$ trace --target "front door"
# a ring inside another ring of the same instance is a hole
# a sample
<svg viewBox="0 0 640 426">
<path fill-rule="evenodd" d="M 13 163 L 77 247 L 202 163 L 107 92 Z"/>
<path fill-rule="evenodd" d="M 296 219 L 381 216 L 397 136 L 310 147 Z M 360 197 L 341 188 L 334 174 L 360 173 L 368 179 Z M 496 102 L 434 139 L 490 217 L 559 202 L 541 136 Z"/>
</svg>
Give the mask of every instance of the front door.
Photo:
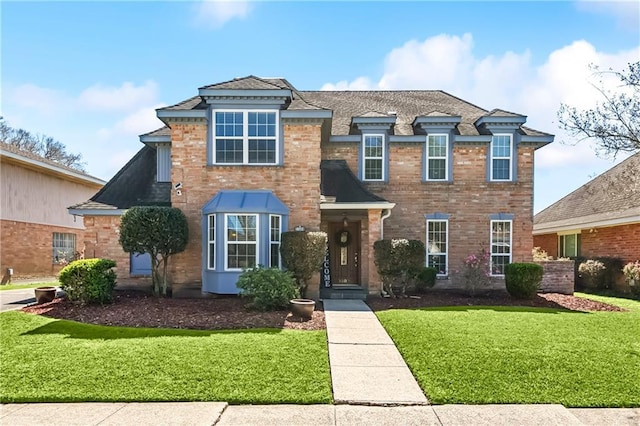
<svg viewBox="0 0 640 426">
<path fill-rule="evenodd" d="M 355 221 L 347 223 L 346 227 L 343 222 L 333 222 L 329 223 L 329 246 L 330 258 L 331 280 L 333 286 L 338 286 L 347 284 L 360 285 L 360 229 L 361 225 L 360 221 Z"/>
</svg>

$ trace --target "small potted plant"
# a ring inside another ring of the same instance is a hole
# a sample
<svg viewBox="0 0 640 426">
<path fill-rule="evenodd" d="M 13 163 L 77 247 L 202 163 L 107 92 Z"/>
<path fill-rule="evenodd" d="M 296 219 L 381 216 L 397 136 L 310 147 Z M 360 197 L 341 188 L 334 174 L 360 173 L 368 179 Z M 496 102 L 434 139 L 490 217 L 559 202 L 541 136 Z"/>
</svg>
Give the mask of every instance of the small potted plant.
<svg viewBox="0 0 640 426">
<path fill-rule="evenodd" d="M 296 298 L 291 300 L 291 310 L 294 315 L 303 318 L 311 318 L 315 307 L 315 300 L 305 298 L 308 284 L 314 273 L 320 271 L 326 253 L 327 237 L 326 233 L 322 232 L 290 231 L 282 233 L 281 242 L 281 251 L 283 263 L 290 272 L 294 275 L 300 291 L 301 298 Z"/>
</svg>

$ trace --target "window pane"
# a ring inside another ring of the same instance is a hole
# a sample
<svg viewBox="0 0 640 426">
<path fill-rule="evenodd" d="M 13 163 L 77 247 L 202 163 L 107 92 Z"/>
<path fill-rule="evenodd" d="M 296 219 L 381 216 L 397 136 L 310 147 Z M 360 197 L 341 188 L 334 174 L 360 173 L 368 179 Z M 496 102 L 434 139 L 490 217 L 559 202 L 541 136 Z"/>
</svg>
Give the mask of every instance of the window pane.
<svg viewBox="0 0 640 426">
<path fill-rule="evenodd" d="M 447 275 L 447 228 L 448 222 L 445 220 L 427 220 L 427 265 L 436 268 L 440 275 Z"/>
<path fill-rule="evenodd" d="M 383 178 L 382 167 L 382 163 L 383 165 L 382 159 L 365 159 L 365 179 L 380 180 Z"/>
<path fill-rule="evenodd" d="M 497 275 L 504 275 L 504 270 L 506 265 L 509 264 L 509 256 L 499 255 L 496 255 L 492 256 L 492 274 Z"/>
<path fill-rule="evenodd" d="M 215 112 L 216 130 L 216 137 L 242 137 L 243 121 L 242 113 L 220 112 Z"/>
<path fill-rule="evenodd" d="M 447 273 L 446 255 L 428 255 L 428 266 L 436 269 L 439 275 L 446 275 Z"/>
<path fill-rule="evenodd" d="M 279 216 L 271 216 L 270 225 L 270 240 L 275 242 L 276 241 L 280 241 L 280 225 L 281 217 Z"/>
<path fill-rule="evenodd" d="M 435 136 L 429 136 L 429 140 L 428 153 L 429 157 L 446 157 L 446 136 L 442 135 Z"/>
<path fill-rule="evenodd" d="M 242 140 L 236 139 L 216 139 L 216 163 L 243 163 L 243 144 Z"/>
<path fill-rule="evenodd" d="M 504 266 L 510 262 L 511 250 L 511 221 L 493 221 L 491 227 L 491 256 L 492 274 L 497 275 L 504 275 Z"/>
<path fill-rule="evenodd" d="M 52 259 L 54 263 L 65 261 L 69 262 L 73 260 L 75 256 L 75 234 L 61 233 L 52 233 Z"/>
<path fill-rule="evenodd" d="M 510 160 L 506 159 L 493 159 L 492 162 L 493 164 L 492 179 L 497 180 L 508 180 L 510 173 Z"/>
<path fill-rule="evenodd" d="M 215 243 L 210 243 L 209 246 L 209 263 L 208 265 L 209 269 L 215 269 Z"/>
<path fill-rule="evenodd" d="M 444 180 L 446 177 L 446 159 L 428 159 L 428 179 L 435 180 Z"/>
<path fill-rule="evenodd" d="M 279 250 L 280 248 L 280 244 L 278 243 L 271 243 L 270 248 L 270 267 L 277 268 L 281 267 L 280 266 L 280 254 Z"/>
<path fill-rule="evenodd" d="M 492 141 L 492 157 L 510 157 L 511 155 L 510 141 L 510 137 L 505 135 L 500 136 L 493 136 Z"/>
<path fill-rule="evenodd" d="M 276 162 L 276 143 L 275 139 L 249 139 L 249 163 L 255 163 L 260 164 L 265 163 L 272 164 Z"/>
</svg>

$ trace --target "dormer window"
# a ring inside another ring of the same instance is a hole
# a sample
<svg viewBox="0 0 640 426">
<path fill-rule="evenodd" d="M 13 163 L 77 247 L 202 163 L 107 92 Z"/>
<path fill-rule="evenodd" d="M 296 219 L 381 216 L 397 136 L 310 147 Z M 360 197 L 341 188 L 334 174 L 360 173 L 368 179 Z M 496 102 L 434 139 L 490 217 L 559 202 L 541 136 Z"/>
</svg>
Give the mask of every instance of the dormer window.
<svg viewBox="0 0 640 426">
<path fill-rule="evenodd" d="M 512 135 L 508 134 L 497 134 L 492 137 L 490 151 L 491 149 L 491 172 L 490 176 L 492 181 L 508 181 L 512 180 L 511 176 L 512 148 Z"/>
<path fill-rule="evenodd" d="M 384 181 L 385 148 L 384 144 L 385 140 L 384 135 L 380 134 L 368 134 L 363 136 L 363 174 L 362 179 L 365 181 Z"/>
<path fill-rule="evenodd" d="M 213 113 L 214 144 L 212 164 L 241 164 L 272 165 L 278 163 L 279 155 L 279 139 L 278 111 L 255 111 L 217 111 Z"/>
<path fill-rule="evenodd" d="M 447 134 L 434 134 L 432 135 L 428 135 L 427 142 L 427 148 L 426 153 L 427 157 L 426 166 L 427 167 L 426 176 L 428 181 L 446 181 L 448 178 L 448 154 L 449 150 L 448 143 L 449 143 Z"/>
</svg>

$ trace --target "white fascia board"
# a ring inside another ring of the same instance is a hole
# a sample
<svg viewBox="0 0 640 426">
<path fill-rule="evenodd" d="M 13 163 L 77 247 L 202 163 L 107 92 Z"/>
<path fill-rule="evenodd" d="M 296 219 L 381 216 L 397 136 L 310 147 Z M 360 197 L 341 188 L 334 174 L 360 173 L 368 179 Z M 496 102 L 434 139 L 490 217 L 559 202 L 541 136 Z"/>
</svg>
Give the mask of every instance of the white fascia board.
<svg viewBox="0 0 640 426">
<path fill-rule="evenodd" d="M 11 152 L 3 150 L 0 150 L 0 154 L 3 156 L 31 166 L 39 168 L 67 176 L 90 183 L 101 185 L 103 185 L 107 182 L 97 178 L 83 173 L 70 170 L 47 163 L 33 159 Z"/>
<path fill-rule="evenodd" d="M 632 216 L 626 217 L 603 220 L 597 220 L 582 222 L 573 222 L 569 225 L 555 225 L 552 223 L 541 225 L 533 225 L 533 235 L 538 235 L 552 233 L 566 234 L 568 230 L 573 232 L 570 233 L 578 233 L 580 232 L 575 230 L 608 227 L 640 223 L 640 216 Z"/>
<path fill-rule="evenodd" d="M 375 202 L 361 203 L 354 202 L 350 203 L 320 203 L 320 210 L 352 210 L 375 209 L 393 209 L 396 204 L 388 202 Z"/>
</svg>

